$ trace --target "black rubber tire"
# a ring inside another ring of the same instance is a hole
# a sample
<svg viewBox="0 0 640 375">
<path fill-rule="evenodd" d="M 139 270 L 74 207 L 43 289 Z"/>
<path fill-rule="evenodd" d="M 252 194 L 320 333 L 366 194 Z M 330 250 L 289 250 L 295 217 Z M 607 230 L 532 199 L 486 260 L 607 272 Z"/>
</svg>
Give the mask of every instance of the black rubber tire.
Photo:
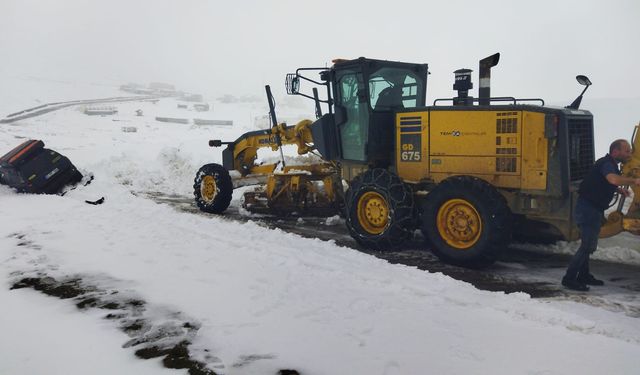
<svg viewBox="0 0 640 375">
<path fill-rule="evenodd" d="M 412 191 L 394 174 L 384 169 L 369 169 L 353 179 L 345 195 L 345 210 L 346 224 L 352 237 L 361 245 L 367 248 L 375 250 L 387 250 L 397 248 L 411 238 L 416 227 L 416 219 L 414 211 L 414 201 Z M 375 193 L 384 200 L 388 210 L 386 224 L 380 233 L 373 234 L 364 229 L 358 218 L 358 203 L 365 193 Z"/>
<path fill-rule="evenodd" d="M 225 211 L 228 207 L 232 198 L 233 188 L 233 184 L 228 171 L 223 166 L 213 163 L 202 166 L 198 171 L 194 180 L 194 195 L 196 203 L 200 210 L 205 212 L 219 214 Z M 215 183 L 215 192 L 210 200 L 202 195 L 203 182 L 208 176 L 212 177 Z"/>
<path fill-rule="evenodd" d="M 478 268 L 487 266 L 493 263 L 507 246 L 511 239 L 512 227 L 512 216 L 505 199 L 494 187 L 485 181 L 471 176 L 456 176 L 444 180 L 429 193 L 421 205 L 421 230 L 431 247 L 432 252 L 445 262 L 466 267 Z M 439 231 L 437 222 L 439 210 L 447 203 L 461 200 L 478 214 L 480 223 L 479 235 L 473 244 L 466 248 L 451 246 Z"/>
</svg>

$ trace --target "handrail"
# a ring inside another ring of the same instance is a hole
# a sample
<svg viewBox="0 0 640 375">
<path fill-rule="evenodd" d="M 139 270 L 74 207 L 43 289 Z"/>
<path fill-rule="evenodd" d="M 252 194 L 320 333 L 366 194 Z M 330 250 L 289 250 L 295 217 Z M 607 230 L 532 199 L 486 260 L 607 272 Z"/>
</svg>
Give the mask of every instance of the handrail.
<svg viewBox="0 0 640 375">
<path fill-rule="evenodd" d="M 512 102 L 512 104 L 518 104 L 518 102 L 529 101 L 539 101 L 543 107 L 545 104 L 544 100 L 540 98 L 525 98 L 503 97 L 493 97 L 491 98 L 482 98 L 484 100 L 488 100 L 491 102 Z M 440 98 L 434 100 L 433 105 L 436 106 L 438 102 L 447 101 L 454 101 L 457 99 L 470 101 L 474 103 L 479 102 L 480 98 L 474 98 L 468 97 L 470 98 Z"/>
</svg>

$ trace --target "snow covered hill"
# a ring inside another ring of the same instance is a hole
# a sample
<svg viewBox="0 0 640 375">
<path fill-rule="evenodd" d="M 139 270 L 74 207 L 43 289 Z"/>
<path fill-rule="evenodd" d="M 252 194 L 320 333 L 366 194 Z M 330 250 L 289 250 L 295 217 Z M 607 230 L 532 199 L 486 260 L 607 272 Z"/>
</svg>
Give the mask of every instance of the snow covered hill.
<svg viewBox="0 0 640 375">
<path fill-rule="evenodd" d="M 282 369 L 294 369 L 303 374 L 568 374 L 635 374 L 640 353 L 640 328 L 637 317 L 568 301 L 532 299 L 527 294 L 486 292 L 443 275 L 392 264 L 336 244 L 265 228 L 253 222 L 239 223 L 217 216 L 192 215 L 149 200 L 145 193 L 187 196 L 192 193 L 193 175 L 200 165 L 221 160 L 220 150 L 207 147 L 208 139 L 232 140 L 254 127 L 267 112 L 265 104 L 242 103 L 225 105 L 214 101 L 210 119 L 233 120 L 233 126 L 204 126 L 156 122 L 155 117 L 195 118 L 202 115 L 170 97 L 156 102 L 148 101 L 120 103 L 117 115 L 100 117 L 84 115 L 82 107 L 69 107 L 45 115 L 0 126 L 0 152 L 4 153 L 27 138 L 43 139 L 48 146 L 69 157 L 84 173 L 93 173 L 95 182 L 60 196 L 24 196 L 0 185 L 0 343 L 0 374 L 137 374 L 186 373 L 161 366 L 164 357 L 180 363 L 180 348 L 188 348 L 191 362 L 204 373 L 234 374 L 275 374 Z M 18 78 L 13 90 L 3 91 L 0 112 L 3 116 L 39 103 L 121 95 L 114 86 L 93 85 L 70 88 L 65 84 L 41 80 L 30 87 Z M 598 253 L 625 253 L 618 257 L 635 262 L 640 241 L 622 236 L 604 241 Z M 302 116 L 298 108 L 281 106 L 282 117 L 294 121 Z M 105 196 L 105 204 L 95 207 L 84 202 Z M 621 133 L 606 137 L 630 137 L 631 123 Z M 541 251 L 568 251 L 566 244 Z M 602 118 L 616 107 L 602 105 Z M 134 354 L 155 358 L 148 361 L 136 360 Z M 68 297 L 61 300 L 44 294 Z"/>
</svg>

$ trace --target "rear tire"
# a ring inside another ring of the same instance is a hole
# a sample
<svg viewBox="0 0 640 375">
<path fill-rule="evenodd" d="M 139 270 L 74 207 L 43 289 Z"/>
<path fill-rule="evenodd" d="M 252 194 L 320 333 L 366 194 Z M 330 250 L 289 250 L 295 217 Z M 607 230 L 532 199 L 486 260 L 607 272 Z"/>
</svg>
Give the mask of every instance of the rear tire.
<svg viewBox="0 0 640 375">
<path fill-rule="evenodd" d="M 442 260 L 448 263 L 469 267 L 480 267 L 488 265 L 494 262 L 510 241 L 512 228 L 512 219 L 510 211 L 504 198 L 493 186 L 483 180 L 468 176 L 456 176 L 443 181 L 428 194 L 424 203 L 421 218 L 421 230 L 430 243 L 433 252 Z"/>
<path fill-rule="evenodd" d="M 193 185 L 196 204 L 200 210 L 205 212 L 219 214 L 225 211 L 228 207 L 232 198 L 233 186 L 231 178 L 227 170 L 222 166 L 218 164 L 208 164 L 201 167 L 197 173 Z"/>
<path fill-rule="evenodd" d="M 352 237 L 361 245 L 371 249 L 380 250 L 396 248 L 412 237 L 415 228 L 414 205 L 412 192 L 396 175 L 384 169 L 372 169 L 364 172 L 353 179 L 345 197 L 345 206 L 346 224 Z"/>
</svg>

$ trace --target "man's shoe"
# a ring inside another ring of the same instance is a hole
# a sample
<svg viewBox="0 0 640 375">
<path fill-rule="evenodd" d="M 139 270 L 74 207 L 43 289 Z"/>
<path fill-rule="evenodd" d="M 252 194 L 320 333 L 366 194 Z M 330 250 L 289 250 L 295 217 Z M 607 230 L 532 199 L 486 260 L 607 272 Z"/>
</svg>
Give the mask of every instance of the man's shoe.
<svg viewBox="0 0 640 375">
<path fill-rule="evenodd" d="M 586 275 L 588 276 L 578 276 L 577 280 L 581 283 L 588 285 L 599 286 L 603 286 L 605 281 L 597 279 L 591 274 Z"/>
<path fill-rule="evenodd" d="M 589 287 L 585 284 L 575 279 L 571 279 L 563 278 L 562 281 L 562 285 L 567 288 L 572 290 L 581 291 L 589 291 Z"/>
</svg>

